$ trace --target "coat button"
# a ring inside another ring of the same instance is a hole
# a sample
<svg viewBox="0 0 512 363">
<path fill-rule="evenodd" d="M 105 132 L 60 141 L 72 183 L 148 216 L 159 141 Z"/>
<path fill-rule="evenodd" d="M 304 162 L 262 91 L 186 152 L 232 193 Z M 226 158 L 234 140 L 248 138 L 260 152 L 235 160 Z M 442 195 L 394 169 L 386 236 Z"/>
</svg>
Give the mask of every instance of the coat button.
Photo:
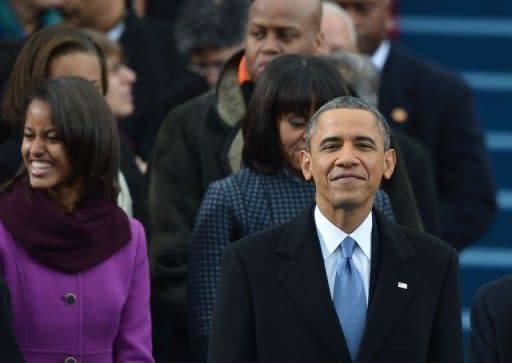
<svg viewBox="0 0 512 363">
<path fill-rule="evenodd" d="M 67 357 L 66 359 L 65 357 L 64 363 L 76 363 L 78 362 L 76 358 L 74 357 Z"/>
<path fill-rule="evenodd" d="M 65 295 L 64 300 L 66 304 L 71 305 L 75 303 L 76 301 L 76 295 L 73 294 L 73 293 L 69 293 Z M 73 361 L 69 361 L 71 362 L 65 362 L 68 363 L 73 363 Z"/>
</svg>

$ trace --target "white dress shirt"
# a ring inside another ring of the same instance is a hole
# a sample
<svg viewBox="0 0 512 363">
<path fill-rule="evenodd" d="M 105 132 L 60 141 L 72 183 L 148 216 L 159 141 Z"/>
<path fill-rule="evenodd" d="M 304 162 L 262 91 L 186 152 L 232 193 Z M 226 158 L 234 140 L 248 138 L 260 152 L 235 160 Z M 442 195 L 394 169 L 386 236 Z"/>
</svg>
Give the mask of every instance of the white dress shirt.
<svg viewBox="0 0 512 363">
<path fill-rule="evenodd" d="M 339 262 L 342 257 L 342 253 L 339 247 L 344 239 L 348 236 L 352 237 L 356 243 L 352 256 L 353 264 L 358 271 L 363 281 L 367 303 L 368 305 L 370 272 L 371 268 L 371 236 L 373 220 L 371 211 L 361 225 L 354 231 L 350 234 L 345 233 L 326 218 L 321 212 L 317 206 L 315 206 L 314 213 L 314 218 L 319 239 L 322 254 L 326 271 L 331 298 L 333 297 L 334 284 L 336 275 L 336 270 Z"/>
<path fill-rule="evenodd" d="M 119 22 L 116 26 L 106 33 L 107 37 L 112 41 L 117 42 L 119 42 L 121 37 L 125 30 L 126 26 L 124 22 L 124 21 Z"/>
<path fill-rule="evenodd" d="M 371 57 L 371 60 L 374 66 L 381 72 L 387 60 L 389 54 L 390 48 L 390 44 L 389 40 L 384 40 L 377 49 Z"/>
</svg>

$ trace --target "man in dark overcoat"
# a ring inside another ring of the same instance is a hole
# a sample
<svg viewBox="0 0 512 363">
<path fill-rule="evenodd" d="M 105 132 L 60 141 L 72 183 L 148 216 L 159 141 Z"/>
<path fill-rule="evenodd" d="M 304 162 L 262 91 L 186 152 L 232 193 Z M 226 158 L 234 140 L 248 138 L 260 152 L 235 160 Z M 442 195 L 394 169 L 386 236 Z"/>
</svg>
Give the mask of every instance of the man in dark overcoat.
<svg viewBox="0 0 512 363">
<path fill-rule="evenodd" d="M 430 235 L 393 224 L 372 208 L 376 192 L 382 178 L 390 179 L 396 160 L 395 151 L 390 148 L 390 131 L 385 119 L 375 108 L 356 98 L 342 97 L 328 102 L 313 115 L 306 133 L 306 148 L 301 159 L 303 173 L 306 179 L 314 180 L 316 188 L 316 204 L 290 222 L 233 243 L 225 249 L 209 345 L 208 363 L 338 362 L 398 362 L 461 363 L 463 358 L 456 251 L 446 243 Z"/>
</svg>

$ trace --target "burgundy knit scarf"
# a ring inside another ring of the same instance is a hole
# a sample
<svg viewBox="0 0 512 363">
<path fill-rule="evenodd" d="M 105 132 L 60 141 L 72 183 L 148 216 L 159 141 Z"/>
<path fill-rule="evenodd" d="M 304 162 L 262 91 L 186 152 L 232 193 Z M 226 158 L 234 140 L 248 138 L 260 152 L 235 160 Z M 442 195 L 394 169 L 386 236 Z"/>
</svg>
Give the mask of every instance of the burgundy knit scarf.
<svg viewBox="0 0 512 363">
<path fill-rule="evenodd" d="M 0 220 L 16 242 L 34 258 L 45 265 L 65 273 L 74 274 L 88 269 L 97 265 L 114 254 L 127 244 L 131 238 L 131 232 L 128 218 L 112 199 L 96 197 L 87 198 L 79 203 L 74 211 L 66 213 L 57 207 L 45 190 L 31 189 L 27 176 L 19 180 L 7 191 L 0 196 Z"/>
</svg>

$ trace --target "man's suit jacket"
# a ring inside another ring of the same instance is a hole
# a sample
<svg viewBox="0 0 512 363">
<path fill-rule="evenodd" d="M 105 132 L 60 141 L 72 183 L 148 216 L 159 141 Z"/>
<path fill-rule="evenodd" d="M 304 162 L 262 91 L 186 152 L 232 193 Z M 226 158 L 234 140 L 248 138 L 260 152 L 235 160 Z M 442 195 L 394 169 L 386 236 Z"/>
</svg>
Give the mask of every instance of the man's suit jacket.
<svg viewBox="0 0 512 363">
<path fill-rule="evenodd" d="M 291 220 L 315 200 L 315 183 L 303 181 L 283 170 L 271 175 L 259 173 L 247 168 L 226 178 L 212 183 L 203 199 L 194 227 L 192 245 L 190 249 L 188 265 L 189 266 L 187 300 L 188 300 L 189 330 L 191 349 L 196 363 L 205 363 L 207 359 L 208 342 L 219 277 L 223 249 L 232 242 Z M 394 221 L 393 207 L 386 193 L 378 190 L 374 202 L 374 207 L 390 220 Z"/>
<path fill-rule="evenodd" d="M 499 363 L 512 362 L 512 326 L 511 322 L 512 310 L 512 274 L 485 285 L 478 290 L 472 307 L 471 318 L 471 336 L 469 346 L 469 363 Z"/>
<path fill-rule="evenodd" d="M 277 227 L 246 238 L 230 245 L 225 250 L 209 346 L 208 359 L 209 363 L 294 362 L 351 362 L 341 329 L 330 294 L 313 216 L 313 209 L 309 208 L 292 221 Z M 378 212 L 374 212 L 374 228 L 372 232 L 372 254 L 369 303 L 366 328 L 356 362 L 416 362 L 449 363 L 462 362 L 461 328 L 456 253 L 450 246 L 432 236 L 420 233 L 388 222 Z M 397 287 L 399 282 L 407 283 L 407 289 Z"/>
<path fill-rule="evenodd" d="M 444 239 L 459 250 L 478 239 L 489 227 L 493 221 L 496 209 L 495 192 L 481 129 L 474 112 L 471 90 L 464 82 L 442 68 L 423 61 L 392 43 L 388 58 L 382 71 L 379 95 L 379 109 L 392 125 L 416 139 L 428 150 L 432 158 L 434 175 L 441 204 L 441 233 Z"/>
</svg>

